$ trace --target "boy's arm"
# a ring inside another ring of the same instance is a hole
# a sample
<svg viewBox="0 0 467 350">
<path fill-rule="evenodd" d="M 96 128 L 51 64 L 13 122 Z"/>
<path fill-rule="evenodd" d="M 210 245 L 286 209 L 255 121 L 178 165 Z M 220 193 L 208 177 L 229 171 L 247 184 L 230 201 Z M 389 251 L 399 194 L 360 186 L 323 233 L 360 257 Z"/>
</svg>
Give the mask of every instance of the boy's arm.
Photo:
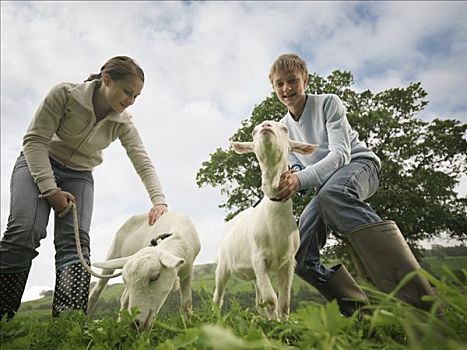
<svg viewBox="0 0 467 350">
<path fill-rule="evenodd" d="M 335 95 L 330 95 L 324 105 L 323 111 L 326 122 L 326 130 L 328 141 L 328 145 L 329 153 L 323 158 L 315 164 L 308 166 L 304 169 L 296 173 L 300 181 L 301 186 L 301 190 L 307 189 L 313 187 L 318 187 L 325 183 L 334 172 L 344 165 L 349 163 L 351 158 L 350 156 L 351 150 L 349 137 L 350 131 L 350 126 L 347 120 L 344 107 L 340 99 Z"/>
</svg>

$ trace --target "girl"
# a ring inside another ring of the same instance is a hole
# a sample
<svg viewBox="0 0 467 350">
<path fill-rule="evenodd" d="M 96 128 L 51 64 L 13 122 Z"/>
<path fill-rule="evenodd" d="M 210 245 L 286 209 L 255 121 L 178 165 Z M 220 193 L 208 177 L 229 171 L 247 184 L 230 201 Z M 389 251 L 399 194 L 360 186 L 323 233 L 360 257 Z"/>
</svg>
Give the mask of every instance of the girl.
<svg viewBox="0 0 467 350">
<path fill-rule="evenodd" d="M 123 55 L 109 59 L 102 67 L 99 74 L 93 74 L 82 84 L 62 83 L 52 88 L 39 107 L 23 139 L 23 149 L 15 164 L 11 180 L 11 192 L 10 213 L 6 230 L 0 243 L 0 318 L 6 314 L 8 318 L 13 317 L 19 307 L 33 259 L 38 254 L 36 250 L 45 236 L 51 208 L 55 210 L 55 224 L 54 233 L 56 281 L 51 314 L 58 316 L 64 309 L 80 309 L 86 313 L 90 276 L 80 264 L 75 245 L 73 224 L 71 214 L 61 218 L 57 215 L 64 210 L 70 201 L 76 204 L 79 216 L 81 245 L 85 259 L 90 261 L 89 234 L 93 205 L 94 184 L 92 170 L 103 161 L 101 152 L 115 140 L 119 139 L 148 193 L 153 205 L 149 212 L 148 221 L 151 225 L 167 211 L 165 196 L 154 167 L 144 147 L 141 139 L 126 109 L 134 103 L 144 86 L 144 72 L 134 60 Z"/>
</svg>

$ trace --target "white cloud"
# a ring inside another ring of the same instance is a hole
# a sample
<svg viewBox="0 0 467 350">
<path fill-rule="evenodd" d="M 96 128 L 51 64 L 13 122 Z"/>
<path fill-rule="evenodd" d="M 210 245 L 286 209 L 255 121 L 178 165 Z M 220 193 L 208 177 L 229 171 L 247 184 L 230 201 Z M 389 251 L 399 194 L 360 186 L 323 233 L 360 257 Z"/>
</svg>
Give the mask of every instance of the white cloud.
<svg viewBox="0 0 467 350">
<path fill-rule="evenodd" d="M 50 286 L 46 285 L 35 285 L 28 288 L 26 288 L 25 292 L 22 299 L 23 302 L 37 299 L 43 291 L 47 291 L 52 289 Z"/>
<path fill-rule="evenodd" d="M 42 98 L 53 85 L 62 81 L 80 82 L 93 73 L 111 56 L 123 54 L 135 57 L 145 70 L 146 82 L 142 95 L 131 109 L 147 149 L 153 159 L 168 197 L 170 208 L 190 214 L 199 230 L 203 247 L 198 260 L 202 264 L 214 258 L 222 235 L 224 211 L 217 206 L 223 199 L 216 189 L 196 187 L 195 176 L 202 163 L 218 147 L 228 147 L 228 140 L 256 105 L 271 93 L 268 78 L 269 65 L 282 52 L 297 52 L 307 60 L 311 72 L 327 75 L 334 69 L 351 70 L 354 74 L 357 89 L 377 91 L 418 81 L 428 90 L 430 105 L 423 117 L 429 119 L 435 116 L 465 118 L 466 72 L 466 32 L 465 3 L 459 2 L 188 2 L 3 2 L 1 9 L 1 190 L 1 228 L 5 228 L 8 213 L 10 172 L 21 147 L 21 138 Z M 91 237 L 93 260 L 104 258 L 113 234 L 129 215 L 147 211 L 150 204 L 143 188 L 118 141 L 104 152 L 105 162 L 94 171 L 96 193 Z M 54 284 L 52 226 L 48 238 L 42 242 L 39 257 L 34 261 L 27 289 L 32 289 Z"/>
</svg>

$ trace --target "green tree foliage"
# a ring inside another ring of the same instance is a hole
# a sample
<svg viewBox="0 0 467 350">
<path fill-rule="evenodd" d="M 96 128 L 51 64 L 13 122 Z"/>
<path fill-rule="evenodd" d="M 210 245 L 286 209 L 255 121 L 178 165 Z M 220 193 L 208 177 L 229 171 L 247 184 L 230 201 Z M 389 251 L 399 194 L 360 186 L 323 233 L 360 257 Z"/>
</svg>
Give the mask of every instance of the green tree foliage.
<svg viewBox="0 0 467 350">
<path fill-rule="evenodd" d="M 388 89 L 376 94 L 370 91 L 356 92 L 353 88 L 353 77 L 350 72 L 335 70 L 326 79 L 316 74 L 310 74 L 308 93 L 335 93 L 342 99 L 346 107 L 349 122 L 361 137 L 382 160 L 379 191 L 368 201 L 381 217 L 396 221 L 410 244 L 415 245 L 419 240 L 436 237 L 444 232 L 453 238 L 465 240 L 467 224 L 467 198 L 460 196 L 454 189 L 466 171 L 467 142 L 464 137 L 467 125 L 452 119 L 434 119 L 429 122 L 421 120 L 417 115 L 427 104 L 427 94 L 420 83 L 412 83 L 406 87 Z M 231 219 L 238 212 L 250 206 L 261 197 L 259 167 L 254 155 L 237 155 L 233 151 L 218 148 L 210 156 L 210 160 L 203 162 L 197 174 L 197 186 L 209 185 L 220 188 L 222 194 L 227 196 L 227 201 L 219 206 L 228 210 L 226 220 Z M 253 127 L 265 120 L 280 120 L 287 110 L 272 94 L 254 108 L 250 117 L 242 121 L 241 126 L 229 140 L 234 141 L 250 141 Z M 314 193 L 311 189 L 305 198 L 294 196 L 294 211 L 297 218 Z M 335 235 L 341 245 L 344 238 Z"/>
<path fill-rule="evenodd" d="M 52 297 L 53 295 L 53 290 L 44 290 L 42 291 L 38 294 L 42 297 Z"/>
</svg>

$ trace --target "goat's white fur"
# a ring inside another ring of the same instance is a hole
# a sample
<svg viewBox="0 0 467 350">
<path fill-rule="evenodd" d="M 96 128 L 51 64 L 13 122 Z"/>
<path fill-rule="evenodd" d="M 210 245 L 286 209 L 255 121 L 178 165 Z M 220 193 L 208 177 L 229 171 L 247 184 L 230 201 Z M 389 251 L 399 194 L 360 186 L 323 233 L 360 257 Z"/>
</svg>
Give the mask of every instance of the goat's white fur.
<svg viewBox="0 0 467 350">
<path fill-rule="evenodd" d="M 123 278 L 125 286 L 121 299 L 121 308 L 130 310 L 134 307 L 138 308 L 140 312 L 137 317 L 140 328 L 147 329 L 151 327 L 155 315 L 159 312 L 171 290 L 180 289 L 182 309 L 191 313 L 192 301 L 192 292 L 191 287 L 193 263 L 200 250 L 200 243 L 197 231 L 189 217 L 183 214 L 172 212 L 168 212 L 160 217 L 153 226 L 148 224 L 147 214 L 137 215 L 128 219 L 117 232 L 107 256 L 107 261 L 92 264 L 103 269 L 102 274 L 110 274 L 116 269 L 123 268 Z M 100 279 L 94 287 L 89 297 L 88 310 L 91 315 L 97 302 L 109 279 Z M 166 233 L 172 233 L 169 237 L 162 240 L 154 247 L 150 241 Z"/>
<path fill-rule="evenodd" d="M 225 234 L 220 246 L 216 271 L 216 285 L 213 298 L 214 303 L 222 307 L 224 293 L 226 284 L 231 275 L 247 280 L 254 280 L 256 293 L 256 307 L 260 313 L 264 313 L 264 306 L 266 315 L 270 319 L 279 320 L 287 320 L 289 315 L 291 289 L 295 264 L 295 255 L 299 246 L 299 232 L 293 215 L 291 198 L 284 202 L 270 200 L 277 194 L 281 174 L 288 170 L 287 158 L 290 151 L 306 154 L 312 154 L 318 146 L 289 140 L 287 127 L 279 122 L 271 121 L 265 121 L 254 128 L 253 142 L 233 142 L 232 146 L 238 154 L 254 152 L 258 160 L 261 169 L 263 198 L 257 206 L 249 208 L 241 212 L 226 224 Z M 270 278 L 270 273 L 276 273 L 278 278 L 278 296 L 274 291 Z"/>
</svg>

